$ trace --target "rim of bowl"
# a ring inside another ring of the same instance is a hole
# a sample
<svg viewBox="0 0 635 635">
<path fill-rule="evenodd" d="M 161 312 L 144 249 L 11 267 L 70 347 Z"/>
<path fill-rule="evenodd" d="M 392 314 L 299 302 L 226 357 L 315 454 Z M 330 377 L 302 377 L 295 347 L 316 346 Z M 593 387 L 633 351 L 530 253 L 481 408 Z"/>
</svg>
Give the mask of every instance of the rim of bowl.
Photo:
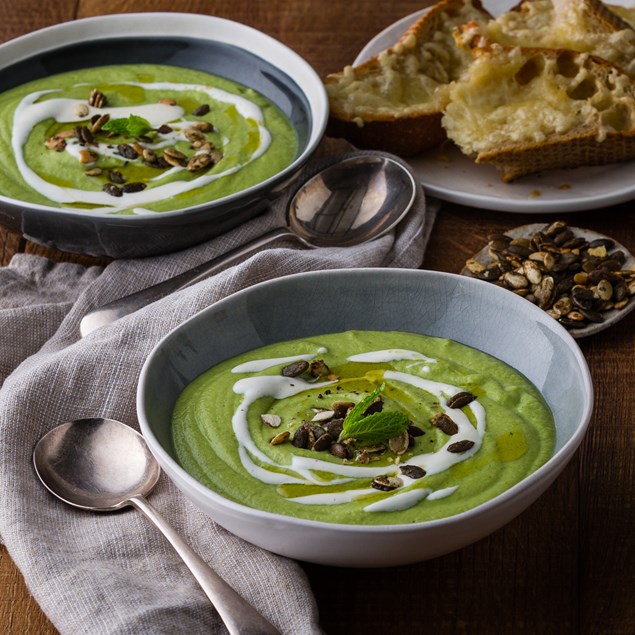
<svg viewBox="0 0 635 635">
<path fill-rule="evenodd" d="M 239 291 L 213 304 L 192 316 L 164 336 L 154 347 L 148 356 L 142 368 L 137 387 L 137 410 L 141 431 L 152 452 L 164 462 L 201 495 L 212 499 L 217 506 L 225 507 L 232 513 L 246 514 L 264 521 L 281 521 L 300 527 L 330 529 L 342 532 L 392 532 L 407 533 L 419 531 L 425 527 L 438 527 L 480 516 L 484 510 L 491 512 L 503 505 L 519 491 L 541 482 L 554 472 L 556 477 L 568 463 L 584 438 L 591 418 L 594 400 L 593 384 L 587 362 L 578 344 L 568 331 L 539 308 L 507 290 L 482 281 L 451 273 L 426 270 L 370 268 L 339 269 L 297 273 L 261 282 Z M 434 277 L 467 281 L 468 285 L 486 285 L 490 292 L 522 307 L 527 314 L 555 331 L 569 346 L 580 368 L 584 387 L 585 401 L 580 424 L 570 439 L 539 468 L 511 487 L 491 499 L 463 512 L 442 518 L 404 524 L 347 524 L 305 519 L 279 513 L 265 511 L 230 500 L 198 481 L 167 453 L 155 436 L 147 419 L 143 407 L 146 377 L 152 361 L 167 340 L 174 337 L 192 321 L 205 319 L 205 314 L 218 307 L 222 308 L 234 298 L 248 294 L 252 289 L 281 284 L 318 276 L 345 277 L 360 275 L 376 275 L 378 271 L 384 274 L 401 276 Z"/>
<path fill-rule="evenodd" d="M 288 178 L 304 164 L 315 150 L 325 133 L 329 111 L 329 102 L 323 82 L 313 67 L 300 55 L 268 34 L 242 23 L 224 18 L 204 14 L 175 12 L 150 12 L 144 13 L 109 14 L 68 21 L 38 29 L 0 44 L 0 70 L 30 57 L 71 44 L 102 39 L 129 38 L 137 36 L 166 37 L 186 37 L 229 44 L 245 50 L 277 67 L 296 83 L 307 100 L 311 117 L 310 131 L 305 147 L 292 163 L 276 174 L 250 187 L 218 199 L 175 210 L 139 215 L 91 214 L 89 210 L 66 209 L 28 202 L 0 195 L 0 202 L 16 207 L 81 218 L 108 220 L 109 223 L 127 223 L 138 222 L 140 218 L 167 218 L 204 210 L 217 205 L 228 203 L 281 182 Z M 210 26 L 216 26 L 214 37 L 210 37 Z M 270 54 L 266 59 L 258 49 L 259 47 Z M 283 66 L 278 65 L 280 59 L 284 60 Z"/>
</svg>

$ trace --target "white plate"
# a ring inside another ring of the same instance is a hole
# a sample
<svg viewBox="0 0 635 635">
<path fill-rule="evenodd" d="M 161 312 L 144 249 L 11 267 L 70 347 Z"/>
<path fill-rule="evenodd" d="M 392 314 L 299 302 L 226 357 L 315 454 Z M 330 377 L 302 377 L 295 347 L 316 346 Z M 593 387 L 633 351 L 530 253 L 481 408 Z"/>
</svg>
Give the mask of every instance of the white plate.
<svg viewBox="0 0 635 635">
<path fill-rule="evenodd" d="M 570 212 L 609 206 L 635 199 L 635 161 L 625 162 L 603 166 L 549 171 L 536 175 L 530 175 L 512 183 L 502 183 L 494 166 L 475 164 L 455 147 L 447 144 L 442 147 L 408 160 L 427 193 L 444 200 L 474 207 L 517 213 L 555 213 Z M 424 11 L 420 11 L 403 18 L 383 30 L 366 45 L 354 61 L 356 65 L 394 44 L 401 35 Z M 505 0 L 485 0 L 483 4 L 490 13 L 497 15 L 511 8 L 517 2 Z M 611 0 L 611 4 L 630 6 L 633 0 Z"/>
</svg>

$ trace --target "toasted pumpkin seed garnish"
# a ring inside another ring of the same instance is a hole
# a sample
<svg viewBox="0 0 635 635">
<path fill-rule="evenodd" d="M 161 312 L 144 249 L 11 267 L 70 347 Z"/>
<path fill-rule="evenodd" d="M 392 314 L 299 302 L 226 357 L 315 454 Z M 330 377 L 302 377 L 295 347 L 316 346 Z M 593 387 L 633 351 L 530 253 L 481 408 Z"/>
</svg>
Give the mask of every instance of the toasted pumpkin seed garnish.
<svg viewBox="0 0 635 635">
<path fill-rule="evenodd" d="M 269 441 L 270 445 L 278 445 L 284 443 L 288 441 L 290 437 L 290 432 L 287 430 L 281 432 L 276 435 Z"/>
<path fill-rule="evenodd" d="M 90 93 L 88 100 L 89 105 L 96 108 L 104 108 L 107 104 L 107 99 L 105 95 L 97 89 L 93 88 Z"/>
<path fill-rule="evenodd" d="M 318 359 L 316 360 L 312 360 L 309 365 L 309 371 L 312 376 L 317 378 L 322 377 L 326 377 L 331 374 L 330 370 L 323 360 Z"/>
<path fill-rule="evenodd" d="M 88 164 L 96 162 L 98 159 L 98 155 L 92 151 L 86 150 L 81 150 L 79 154 L 81 164 Z"/>
<path fill-rule="evenodd" d="M 139 154 L 133 146 L 129 144 L 118 144 L 117 147 L 117 151 L 120 155 L 126 159 L 131 160 L 138 158 Z"/>
<path fill-rule="evenodd" d="M 372 487 L 381 491 L 391 491 L 403 486 L 403 480 L 396 476 L 383 475 L 377 477 L 372 481 L 371 485 Z"/>
<path fill-rule="evenodd" d="M 280 426 L 282 422 L 281 416 L 274 414 L 270 414 L 261 414 L 260 416 L 262 423 L 272 428 L 276 428 Z"/>
<path fill-rule="evenodd" d="M 447 451 L 453 453 L 462 453 L 467 451 L 472 448 L 475 444 L 472 440 L 462 440 L 451 444 L 447 446 Z"/>
<path fill-rule="evenodd" d="M 311 445 L 311 449 L 318 452 L 323 451 L 329 449 L 333 443 L 334 439 L 329 433 L 325 432 L 319 435 Z"/>
<path fill-rule="evenodd" d="M 140 182 L 131 182 L 129 183 L 125 183 L 121 188 L 124 193 L 133 193 L 142 191 L 148 186 L 144 183 Z"/>
<path fill-rule="evenodd" d="M 113 183 L 118 184 L 120 185 L 125 183 L 126 181 L 125 177 L 123 175 L 120 171 L 116 170 L 111 170 L 109 173 L 109 180 Z"/>
<path fill-rule="evenodd" d="M 93 134 L 95 134 L 100 131 L 105 124 L 110 120 L 110 115 L 106 113 L 100 116 L 99 116 L 91 123 L 90 130 Z"/>
<path fill-rule="evenodd" d="M 298 360 L 287 365 L 282 368 L 281 374 L 286 377 L 295 377 L 300 375 L 305 372 L 309 369 L 309 363 L 305 360 Z"/>
<path fill-rule="evenodd" d="M 199 130 L 203 132 L 209 132 L 213 131 L 214 127 L 213 126 L 210 122 L 206 121 L 199 121 L 201 122 L 197 122 L 193 123 L 191 127 L 197 130 Z"/>
<path fill-rule="evenodd" d="M 333 418 L 335 414 L 333 410 L 322 410 L 317 412 L 312 418 L 311 421 L 314 422 L 318 422 L 327 421 Z"/>
<path fill-rule="evenodd" d="M 402 455 L 408 450 L 410 443 L 410 439 L 407 431 L 406 430 L 396 437 L 394 437 L 388 441 L 388 445 L 391 451 L 398 455 Z"/>
<path fill-rule="evenodd" d="M 308 448 L 309 442 L 308 426 L 304 422 L 296 430 L 291 441 L 292 445 L 298 448 L 303 449 Z"/>
<path fill-rule="evenodd" d="M 193 127 L 186 128 L 182 130 L 183 136 L 190 141 L 194 141 L 205 140 L 204 132 L 192 126 Z"/>
<path fill-rule="evenodd" d="M 406 476 L 413 479 L 420 479 L 426 475 L 426 471 L 422 468 L 418 466 L 412 465 L 401 465 L 399 468 L 402 473 Z"/>
<path fill-rule="evenodd" d="M 343 443 L 333 443 L 329 448 L 329 452 L 334 456 L 341 459 L 350 459 L 350 447 Z"/>
<path fill-rule="evenodd" d="M 430 422 L 434 427 L 436 427 L 446 434 L 451 435 L 458 433 L 458 426 L 451 417 L 446 414 L 442 412 L 438 412 L 433 417 Z"/>
<path fill-rule="evenodd" d="M 464 407 L 470 403 L 475 399 L 474 395 L 466 391 L 462 391 L 447 399 L 446 403 L 449 408 L 454 409 L 460 409 Z"/>
<path fill-rule="evenodd" d="M 530 236 L 521 238 L 512 238 L 503 234 L 489 235 L 488 252 L 491 261 L 487 264 L 471 258 L 466 261 L 464 273 L 499 285 L 521 295 L 541 308 L 567 328 L 576 329 L 604 321 L 606 311 L 626 307 L 634 293 L 629 290 L 635 281 L 635 271 L 624 268 L 625 253 L 617 248 L 614 240 L 605 237 L 589 240 L 579 235 L 563 221 L 557 221 L 543 227 Z"/>
<path fill-rule="evenodd" d="M 78 118 L 82 118 L 86 117 L 89 113 L 89 108 L 87 104 L 79 103 L 75 105 L 74 109 L 74 113 Z"/>
<path fill-rule="evenodd" d="M 208 113 L 209 113 L 211 107 L 207 104 L 202 104 L 193 110 L 192 114 L 195 116 L 203 116 Z"/>
<path fill-rule="evenodd" d="M 117 197 L 121 197 L 123 194 L 123 189 L 118 186 L 112 183 L 105 183 L 103 186 L 103 191 L 112 196 Z"/>
<path fill-rule="evenodd" d="M 186 168 L 191 172 L 195 172 L 203 169 L 211 164 L 212 160 L 210 155 L 206 153 L 201 153 L 193 156 L 187 163 Z"/>
<path fill-rule="evenodd" d="M 45 142 L 45 146 L 49 149 L 57 152 L 61 152 L 65 150 L 67 142 L 60 136 L 56 135 L 47 139 Z"/>
</svg>

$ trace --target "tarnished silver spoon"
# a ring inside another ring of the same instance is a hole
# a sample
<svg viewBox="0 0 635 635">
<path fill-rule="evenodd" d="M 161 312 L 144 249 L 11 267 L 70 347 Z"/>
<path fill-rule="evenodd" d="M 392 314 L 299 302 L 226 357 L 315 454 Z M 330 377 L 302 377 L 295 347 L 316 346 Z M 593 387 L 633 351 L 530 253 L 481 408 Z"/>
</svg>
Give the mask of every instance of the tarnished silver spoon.
<svg viewBox="0 0 635 635">
<path fill-rule="evenodd" d="M 85 315 L 80 324 L 80 332 L 83 337 L 95 330 L 174 292 L 208 278 L 227 266 L 233 265 L 281 238 L 293 237 L 307 247 L 349 247 L 370 241 L 388 232 L 400 222 L 412 206 L 416 195 L 416 184 L 409 171 L 393 159 L 379 155 L 361 155 L 345 159 L 326 168 L 309 179 L 303 184 L 290 202 L 286 227 L 278 228 L 247 244 L 243 245 L 167 280 L 109 303 Z"/>
<path fill-rule="evenodd" d="M 91 511 L 108 512 L 131 506 L 145 514 L 165 536 L 183 560 L 215 607 L 231 635 L 280 635 L 278 631 L 215 572 L 209 566 L 182 538 L 144 498 L 158 482 L 160 468 L 141 435 L 124 423 L 104 418 L 90 418 L 65 423 L 55 428 L 42 437 L 35 447 L 33 457 L 36 472 L 45 487 L 58 498 L 72 506 Z"/>
</svg>

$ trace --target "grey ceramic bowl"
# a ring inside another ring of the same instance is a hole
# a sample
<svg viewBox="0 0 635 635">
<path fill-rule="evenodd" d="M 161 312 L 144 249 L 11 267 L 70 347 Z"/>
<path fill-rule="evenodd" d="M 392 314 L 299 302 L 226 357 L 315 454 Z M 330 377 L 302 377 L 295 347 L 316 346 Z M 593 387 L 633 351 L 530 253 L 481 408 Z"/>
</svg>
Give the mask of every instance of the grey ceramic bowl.
<svg viewBox="0 0 635 635">
<path fill-rule="evenodd" d="M 574 454 L 585 433 L 592 411 L 593 391 L 587 364 L 574 338 L 544 312 L 515 295 L 488 283 L 457 275 L 417 270 L 362 269 L 329 271 L 295 275 L 259 284 L 213 305 L 177 328 L 159 343 L 146 362 L 139 381 L 137 406 L 142 433 L 166 473 L 189 499 L 225 528 L 258 546 L 289 557 L 330 565 L 369 567 L 399 565 L 435 557 L 465 546 L 495 531 L 523 511 L 547 489 Z M 171 440 L 170 419 L 175 400 L 185 385 L 216 363 L 240 353 L 273 342 L 347 329 L 400 330 L 451 338 L 491 354 L 519 370 L 539 388 L 553 412 L 558 432 L 554 457 L 523 481 L 491 500 L 463 513 L 443 519 L 406 525 L 354 526 L 304 520 L 261 511 L 229 501 L 196 481 L 176 462 Z M 310 311 L 306 307 L 322 307 L 328 297 L 328 310 Z"/>
<path fill-rule="evenodd" d="M 144 13 L 100 16 L 61 24 L 31 33 L 0 45 L 0 92 L 34 79 L 75 69 L 114 64 L 151 63 L 186 67 L 222 76 L 255 89 L 275 103 L 292 122 L 299 139 L 298 153 L 289 166 L 264 182 L 222 199 L 170 212 L 132 216 L 102 214 L 30 204 L 4 196 L 0 185 L 0 223 L 38 243 L 68 251 L 100 256 L 121 257 L 145 256 L 182 249 L 224 232 L 263 211 L 268 203 L 293 177 L 310 156 L 322 137 L 328 116 L 328 100 L 321 80 L 308 63 L 280 42 L 250 27 L 224 19 L 202 15 L 173 13 Z"/>
</svg>

